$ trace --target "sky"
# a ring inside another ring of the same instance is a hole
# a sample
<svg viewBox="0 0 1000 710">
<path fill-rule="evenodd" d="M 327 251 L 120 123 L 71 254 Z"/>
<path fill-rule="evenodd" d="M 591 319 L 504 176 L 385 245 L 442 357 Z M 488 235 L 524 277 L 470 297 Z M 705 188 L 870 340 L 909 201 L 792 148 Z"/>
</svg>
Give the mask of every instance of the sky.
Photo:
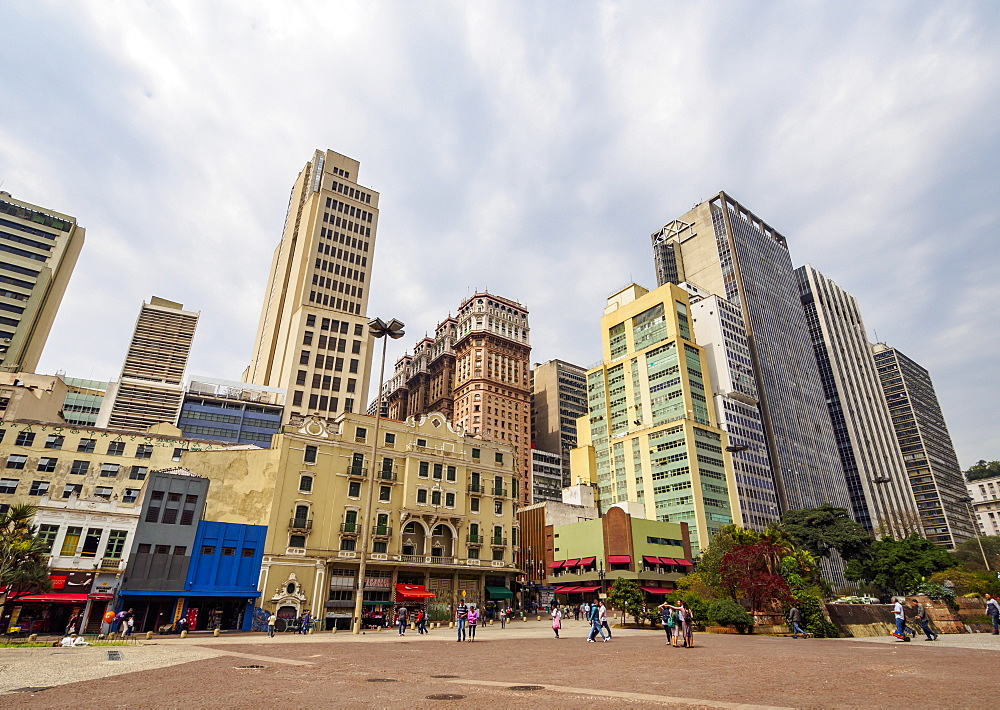
<svg viewBox="0 0 1000 710">
<path fill-rule="evenodd" d="M 156 294 L 202 313 L 188 373 L 237 380 L 248 363 L 273 250 L 279 241 L 293 180 L 316 149 L 331 149 L 361 161 L 359 182 L 381 193 L 369 315 L 405 321 L 408 335 L 390 346 L 390 363 L 477 290 L 487 289 L 529 308 L 534 363 L 559 358 L 588 367 L 600 359 L 599 321 L 608 295 L 631 282 L 655 287 L 650 234 L 723 189 L 787 237 L 794 264 L 810 263 L 859 299 L 870 337 L 893 345 L 930 370 L 962 465 L 1000 458 L 996 405 L 1000 395 L 1000 245 L 1000 139 L 1000 5 L 989 2 L 752 1 L 700 2 L 212 2 L 0 0 L 0 188 L 23 200 L 75 216 L 86 229 L 86 242 L 37 371 L 106 380 L 117 377 L 141 303 Z"/>
</svg>

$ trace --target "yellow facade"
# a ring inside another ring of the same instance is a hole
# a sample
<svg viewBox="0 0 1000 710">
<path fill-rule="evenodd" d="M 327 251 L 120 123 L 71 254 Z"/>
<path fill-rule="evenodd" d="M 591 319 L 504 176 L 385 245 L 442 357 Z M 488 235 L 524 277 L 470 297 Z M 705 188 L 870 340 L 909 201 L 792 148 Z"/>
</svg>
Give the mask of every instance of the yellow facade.
<svg viewBox="0 0 1000 710">
<path fill-rule="evenodd" d="M 587 372 L 589 416 L 579 419 L 578 430 L 582 450 L 572 455 L 573 478 L 597 483 L 601 508 L 617 502 L 636 501 L 644 505 L 648 519 L 689 523 L 692 547 L 697 553 L 724 524 L 741 522 L 734 471 L 725 432 L 718 427 L 715 412 L 708 399 L 712 392 L 704 351 L 693 341 L 687 292 L 670 283 L 651 292 L 634 284 L 611 296 L 601 322 L 604 363 Z"/>
<path fill-rule="evenodd" d="M 464 592 L 466 602 L 487 603 L 486 587 L 507 587 L 515 570 L 516 535 L 513 447 L 469 437 L 438 412 L 405 421 L 382 420 L 376 445 L 373 416 L 344 414 L 332 421 L 313 416 L 294 420 L 274 440 L 270 450 L 216 451 L 185 455 L 185 468 L 211 480 L 206 519 L 269 526 L 260 582 L 261 602 L 264 609 L 310 611 L 328 627 L 347 628 L 352 615 L 365 526 L 370 534 L 365 589 L 366 609 L 391 604 L 396 584 L 421 584 L 437 596 L 430 601 L 431 618 L 449 616 L 453 602 Z M 365 504 L 372 473 L 375 477 L 371 519 L 364 520 Z M 377 448 L 375 470 L 371 470 L 373 443 Z"/>
</svg>

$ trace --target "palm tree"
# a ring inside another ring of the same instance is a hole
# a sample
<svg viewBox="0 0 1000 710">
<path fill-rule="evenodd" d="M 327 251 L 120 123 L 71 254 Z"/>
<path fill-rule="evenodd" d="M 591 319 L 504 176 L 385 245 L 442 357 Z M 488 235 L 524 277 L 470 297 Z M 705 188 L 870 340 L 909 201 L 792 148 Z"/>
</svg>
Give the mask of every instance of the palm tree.
<svg viewBox="0 0 1000 710">
<path fill-rule="evenodd" d="M 35 506 L 27 504 L 12 505 L 6 512 L 0 513 L 0 587 L 6 588 L 3 594 L 3 605 L 28 595 L 49 591 L 51 587 L 47 562 L 48 550 L 44 541 L 36 536 L 37 530 L 32 521 L 37 510 Z"/>
</svg>

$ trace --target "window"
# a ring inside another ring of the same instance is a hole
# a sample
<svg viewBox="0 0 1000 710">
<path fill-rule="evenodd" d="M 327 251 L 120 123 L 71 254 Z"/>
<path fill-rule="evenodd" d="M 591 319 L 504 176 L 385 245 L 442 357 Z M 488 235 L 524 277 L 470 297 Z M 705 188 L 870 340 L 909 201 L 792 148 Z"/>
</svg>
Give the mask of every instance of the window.
<svg viewBox="0 0 1000 710">
<path fill-rule="evenodd" d="M 303 338 L 303 345 L 311 345 L 313 340 L 314 333 L 311 331 L 304 331 Z"/>
<path fill-rule="evenodd" d="M 427 503 L 427 489 L 417 489 L 417 503 L 423 504 Z"/>
<path fill-rule="evenodd" d="M 429 463 L 422 460 L 419 464 L 418 475 L 422 477 L 429 477 Z"/>
<path fill-rule="evenodd" d="M 99 544 L 103 531 L 102 529 L 89 528 L 86 536 L 84 539 L 84 543 L 80 553 L 82 557 L 96 557 Z"/>
<path fill-rule="evenodd" d="M 96 440 L 92 439 L 80 439 L 77 450 L 79 452 L 89 453 L 93 453 L 95 449 L 96 445 Z"/>
<path fill-rule="evenodd" d="M 351 481 L 349 484 L 348 496 L 354 498 L 359 498 L 361 491 L 361 483 L 358 481 Z"/>
<path fill-rule="evenodd" d="M 79 496 L 82 491 L 82 485 L 78 484 L 66 484 L 63 490 L 62 498 L 67 499 L 73 495 Z"/>
<path fill-rule="evenodd" d="M 295 391 L 293 394 L 293 398 L 292 405 L 295 406 L 301 406 L 303 398 L 303 391 Z"/>
<path fill-rule="evenodd" d="M 64 436 L 52 434 L 47 436 L 45 444 L 45 449 L 61 449 L 63 445 L 64 441 Z"/>
<path fill-rule="evenodd" d="M 110 500 L 113 493 L 113 488 L 108 486 L 97 486 L 94 490 L 94 496 L 106 500 Z"/>
<path fill-rule="evenodd" d="M 12 455 L 14 454 L 8 456 L 6 464 L 6 469 L 24 469 L 27 459 L 27 457 L 23 455 Z"/>
<path fill-rule="evenodd" d="M 70 470 L 70 474 L 80 475 L 84 475 L 88 472 L 89 468 L 89 461 L 81 460 L 74 460 Z"/>
<path fill-rule="evenodd" d="M 391 499 L 391 486 L 381 486 L 379 493 L 379 502 L 389 502 Z"/>
<path fill-rule="evenodd" d="M 20 446 L 30 446 L 34 444 L 35 434 L 31 432 L 25 431 L 20 431 L 15 441 L 15 445 Z"/>
<path fill-rule="evenodd" d="M 186 556 L 186 546 L 175 545 L 173 549 L 173 556 Z"/>
<path fill-rule="evenodd" d="M 479 549 L 470 547 L 467 551 L 467 555 L 469 559 L 479 559 Z"/>
<path fill-rule="evenodd" d="M 317 457 L 318 447 L 310 445 L 306 445 L 304 455 L 304 463 L 316 463 Z"/>
<path fill-rule="evenodd" d="M 53 472 L 55 469 L 58 461 L 56 458 L 46 457 L 39 458 L 36 468 L 40 472 Z"/>
<path fill-rule="evenodd" d="M 127 537 L 127 531 L 115 530 L 110 530 L 104 553 L 104 557 L 111 559 L 121 559 L 124 548 L 125 541 Z"/>
<path fill-rule="evenodd" d="M 426 448 L 427 446 L 427 441 L 424 439 L 419 439 L 419 437 L 416 441 L 416 446 Z"/>
<path fill-rule="evenodd" d="M 175 462 L 181 461 L 182 456 L 183 452 L 183 448 L 174 448 L 171 460 Z"/>
<path fill-rule="evenodd" d="M 358 373 L 359 367 L 359 360 L 351 358 L 349 364 L 349 373 Z"/>
<path fill-rule="evenodd" d="M 60 553 L 60 556 L 75 556 L 76 552 L 82 532 L 82 528 L 72 526 L 67 528 L 66 534 L 64 538 Z"/>
<path fill-rule="evenodd" d="M 443 479 L 443 465 L 435 462 L 433 470 L 433 478 L 439 480 Z"/>
<path fill-rule="evenodd" d="M 145 459 L 151 458 L 154 448 L 152 444 L 138 444 L 136 450 L 136 458 L 140 458 Z"/>
<path fill-rule="evenodd" d="M 388 543 L 385 541 L 373 541 L 373 547 L 372 552 L 378 554 L 383 554 L 388 552 Z"/>
<path fill-rule="evenodd" d="M 352 551 L 356 549 L 356 540 L 353 538 L 342 538 L 340 542 L 340 549 L 345 550 Z"/>
<path fill-rule="evenodd" d="M 148 467 L 140 466 L 132 466 L 128 478 L 131 480 L 145 480 L 148 472 Z"/>
<path fill-rule="evenodd" d="M 202 555 L 215 555 L 215 546 L 207 545 L 203 545 L 201 552 Z"/>
<path fill-rule="evenodd" d="M 314 327 L 316 322 L 316 315 L 310 314 L 306 316 L 306 327 Z"/>
<path fill-rule="evenodd" d="M 481 457 L 481 450 L 477 448 L 473 448 L 471 452 L 472 458 L 475 459 L 480 459 Z"/>
<path fill-rule="evenodd" d="M 19 481 L 18 479 L 0 478 L 0 494 L 14 494 L 18 485 Z"/>
<path fill-rule="evenodd" d="M 221 552 L 222 556 L 235 556 L 236 552 L 236 547 L 223 547 Z"/>
<path fill-rule="evenodd" d="M 448 507 L 455 507 L 455 494 L 451 492 L 447 492 L 445 496 L 445 505 Z"/>
<path fill-rule="evenodd" d="M 109 442 L 108 446 L 107 455 L 119 456 L 124 454 L 125 445 L 125 441 L 112 441 L 114 442 Z"/>
<path fill-rule="evenodd" d="M 125 488 L 122 497 L 122 503 L 133 503 L 137 500 L 140 489 L 130 488 Z"/>
<path fill-rule="evenodd" d="M 36 481 L 38 480 L 32 482 L 31 487 L 29 491 L 29 495 L 34 496 L 40 496 L 47 495 L 50 483 L 47 481 Z"/>
<path fill-rule="evenodd" d="M 367 433 L 366 429 L 361 427 L 356 428 L 355 436 L 357 440 L 362 440 L 362 441 L 366 439 Z"/>
<path fill-rule="evenodd" d="M 396 439 L 396 435 L 393 433 L 385 433 L 385 444 L 391 446 L 395 444 Z"/>
<path fill-rule="evenodd" d="M 100 477 L 110 477 L 117 478 L 121 468 L 119 464 L 105 463 L 101 463 Z"/>
<path fill-rule="evenodd" d="M 500 499 L 495 502 L 495 515 L 503 515 L 503 503 Z"/>
<path fill-rule="evenodd" d="M 154 523 L 158 522 L 161 508 L 159 502 L 155 502 L 155 491 L 154 493 L 154 499 L 150 502 L 145 519 L 145 522 L 150 523 Z"/>
<path fill-rule="evenodd" d="M 44 552 L 50 553 L 59 529 L 59 525 L 46 524 L 41 525 L 37 536 L 43 546 Z"/>
<path fill-rule="evenodd" d="M 151 545 L 147 543 L 140 543 L 137 548 L 137 552 L 140 554 L 151 554 Z"/>
<path fill-rule="evenodd" d="M 170 545 L 159 544 L 154 546 L 154 554 L 158 554 L 165 555 L 169 554 L 170 550 Z"/>
<path fill-rule="evenodd" d="M 161 522 L 164 524 L 175 524 L 177 520 L 178 511 L 178 507 L 169 507 L 169 506 L 164 509 L 163 516 Z"/>
<path fill-rule="evenodd" d="M 504 551 L 501 547 L 497 549 L 493 549 L 492 559 L 495 561 L 503 561 L 504 557 Z"/>
<path fill-rule="evenodd" d="M 310 351 L 304 350 L 300 354 L 299 364 L 306 365 L 310 364 Z"/>
<path fill-rule="evenodd" d="M 304 475 L 300 476 L 299 491 L 302 492 L 312 492 L 313 476 Z"/>
<path fill-rule="evenodd" d="M 241 552 L 241 556 L 247 558 L 251 558 L 255 556 L 255 550 L 252 548 L 242 548 Z"/>
<path fill-rule="evenodd" d="M 480 499 L 475 497 L 470 499 L 470 510 L 473 512 L 480 512 Z"/>
<path fill-rule="evenodd" d="M 503 462 L 503 454 L 499 452 L 495 453 L 495 463 L 498 464 L 502 464 Z"/>
<path fill-rule="evenodd" d="M 456 466 L 447 466 L 447 475 L 446 477 L 449 482 L 456 482 Z"/>
<path fill-rule="evenodd" d="M 431 501 L 432 505 L 439 506 L 441 505 L 442 496 L 441 491 L 436 490 L 432 492 Z"/>
</svg>

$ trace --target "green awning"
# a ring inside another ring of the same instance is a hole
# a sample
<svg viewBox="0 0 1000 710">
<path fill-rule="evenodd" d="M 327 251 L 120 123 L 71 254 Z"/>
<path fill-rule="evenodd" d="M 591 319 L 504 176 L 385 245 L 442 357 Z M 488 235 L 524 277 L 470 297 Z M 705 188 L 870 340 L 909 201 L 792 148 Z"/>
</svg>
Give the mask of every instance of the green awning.
<svg viewBox="0 0 1000 710">
<path fill-rule="evenodd" d="M 513 597 L 513 593 L 506 587 L 500 587 L 486 586 L 486 591 L 490 598 L 495 599 L 505 599 Z"/>
</svg>

